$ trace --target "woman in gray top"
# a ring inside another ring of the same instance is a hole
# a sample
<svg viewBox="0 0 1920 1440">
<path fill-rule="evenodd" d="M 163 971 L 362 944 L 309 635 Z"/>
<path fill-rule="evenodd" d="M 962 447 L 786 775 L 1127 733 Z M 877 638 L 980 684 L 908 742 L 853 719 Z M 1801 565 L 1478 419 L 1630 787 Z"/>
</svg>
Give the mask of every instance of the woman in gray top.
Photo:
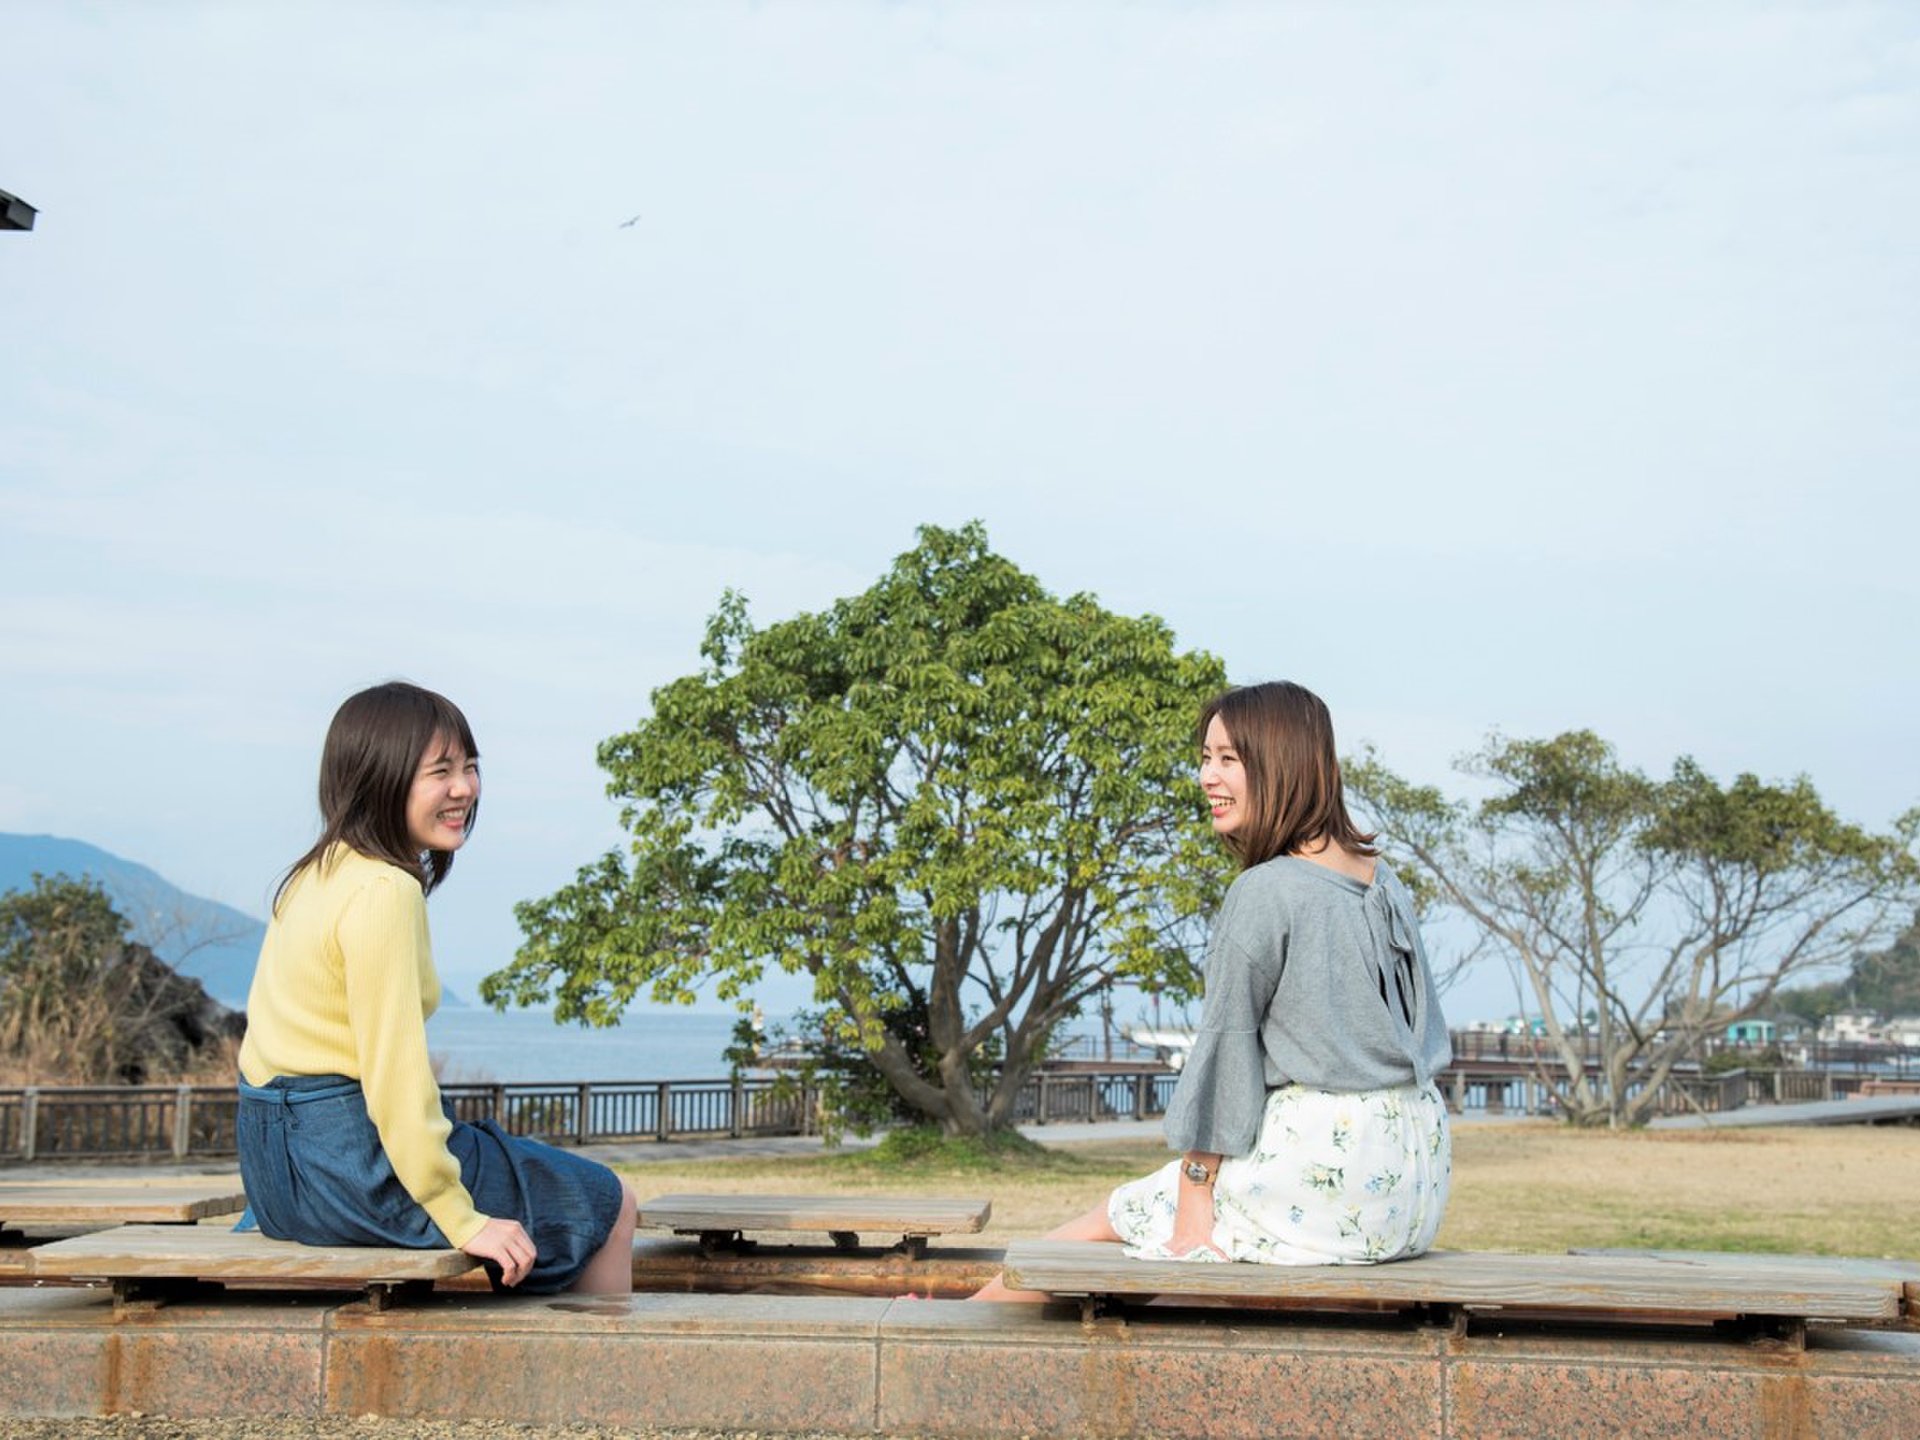
<svg viewBox="0 0 1920 1440">
<path fill-rule="evenodd" d="M 1449 1042 L 1408 893 L 1346 811 L 1331 720 L 1322 701 L 1297 684 L 1275 682 L 1229 691 L 1201 713 L 1201 778 L 1216 832 L 1242 864 L 1210 934 L 1202 1024 L 1165 1120 L 1169 1144 L 1183 1154 L 1154 1174 L 1117 1187 L 1106 1204 L 1053 1232 L 1051 1238 L 1116 1241 L 1142 1257 L 1297 1264 L 1366 1263 L 1419 1254 L 1430 1247 L 1444 1208 L 1451 1169 L 1447 1113 L 1432 1078 L 1451 1061 Z M 1040 1298 L 994 1281 L 976 1299 Z"/>
</svg>

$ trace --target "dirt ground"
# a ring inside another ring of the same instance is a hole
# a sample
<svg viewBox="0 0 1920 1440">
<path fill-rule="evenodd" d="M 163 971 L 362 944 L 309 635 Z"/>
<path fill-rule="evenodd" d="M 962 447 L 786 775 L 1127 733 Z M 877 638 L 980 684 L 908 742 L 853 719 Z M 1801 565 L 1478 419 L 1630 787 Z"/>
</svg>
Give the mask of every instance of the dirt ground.
<svg viewBox="0 0 1920 1440">
<path fill-rule="evenodd" d="M 1682 1248 L 1867 1256 L 1920 1256 L 1911 1205 L 1920 1188 L 1920 1127 L 1872 1126 L 1609 1133 L 1572 1131 L 1550 1121 L 1457 1126 L 1452 1196 L 1437 1244 L 1443 1248 L 1542 1252 L 1578 1247 Z M 641 1198 L 679 1191 L 756 1193 L 843 1189 L 988 1197 L 994 1206 L 982 1243 L 1034 1236 L 1102 1201 L 1115 1183 L 1147 1172 L 1169 1158 L 1157 1142 L 1053 1142 L 1041 1162 L 990 1169 L 959 1169 L 920 1164 L 894 1169 L 867 1153 L 772 1161 L 654 1163 L 627 1171 Z"/>
<path fill-rule="evenodd" d="M 1920 1257 L 1912 1198 L 1920 1192 L 1920 1128 L 1896 1125 L 1582 1134 L 1550 1125 L 1461 1127 L 1456 1133 L 1454 1191 L 1437 1243 L 1445 1248 L 1551 1251 L 1575 1247 L 1683 1248 L 1882 1257 Z"/>
<path fill-rule="evenodd" d="M 846 1437 L 819 1432 L 751 1432 L 673 1429 L 641 1429 L 576 1425 L 548 1425 L 490 1421 L 454 1422 L 386 1419 L 377 1417 L 330 1419 L 179 1420 L 139 1416 L 0 1422 L 0 1440 L 872 1440 L 871 1436 Z"/>
</svg>

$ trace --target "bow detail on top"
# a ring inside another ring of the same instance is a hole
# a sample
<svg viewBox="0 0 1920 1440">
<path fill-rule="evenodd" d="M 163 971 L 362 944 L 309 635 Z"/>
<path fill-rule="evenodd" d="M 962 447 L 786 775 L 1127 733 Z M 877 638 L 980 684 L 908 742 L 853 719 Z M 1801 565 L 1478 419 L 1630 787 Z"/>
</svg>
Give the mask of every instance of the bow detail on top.
<svg viewBox="0 0 1920 1440">
<path fill-rule="evenodd" d="M 1418 1040 L 1425 1028 L 1428 997 L 1421 975 L 1412 918 L 1401 901 L 1377 880 L 1367 891 L 1362 905 L 1373 946 L 1375 978 L 1382 1000 L 1394 1018 L 1403 1052 L 1415 1068 L 1418 1083 L 1425 1084 L 1431 1078 Z"/>
</svg>

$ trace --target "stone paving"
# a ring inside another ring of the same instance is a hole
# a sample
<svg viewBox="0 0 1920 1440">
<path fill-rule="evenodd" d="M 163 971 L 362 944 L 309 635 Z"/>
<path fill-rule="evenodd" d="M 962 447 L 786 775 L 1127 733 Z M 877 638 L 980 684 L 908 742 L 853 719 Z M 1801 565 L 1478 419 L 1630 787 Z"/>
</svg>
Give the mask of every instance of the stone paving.
<svg viewBox="0 0 1920 1440">
<path fill-rule="evenodd" d="M 359 1416 L 839 1435 L 1180 1437 L 1352 1436 L 1512 1437 L 1516 1440 L 1741 1436 L 1908 1440 L 1920 1431 L 1920 1334 L 1816 1331 L 1803 1348 L 1704 1334 L 1581 1332 L 1489 1323 L 1470 1330 L 1371 1316 L 1307 1320 L 1242 1312 L 1151 1310 L 1086 1321 L 1075 1308 L 862 1298 L 683 1295 L 533 1298 L 451 1294 L 382 1314 L 332 1296 L 240 1293 L 117 1316 L 100 1291 L 0 1291 L 0 1418 L 141 1414 L 207 1418 Z"/>
</svg>

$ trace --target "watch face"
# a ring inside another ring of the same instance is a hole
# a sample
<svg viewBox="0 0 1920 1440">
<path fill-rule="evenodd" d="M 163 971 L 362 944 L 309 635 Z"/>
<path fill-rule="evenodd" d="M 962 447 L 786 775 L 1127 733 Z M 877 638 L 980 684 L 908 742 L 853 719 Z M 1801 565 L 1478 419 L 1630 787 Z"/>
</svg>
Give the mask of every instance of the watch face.
<svg viewBox="0 0 1920 1440">
<path fill-rule="evenodd" d="M 1186 1176 L 1196 1184 L 1205 1184 L 1211 1178 L 1211 1172 L 1208 1167 L 1197 1162 L 1187 1162 L 1184 1168 Z"/>
</svg>

